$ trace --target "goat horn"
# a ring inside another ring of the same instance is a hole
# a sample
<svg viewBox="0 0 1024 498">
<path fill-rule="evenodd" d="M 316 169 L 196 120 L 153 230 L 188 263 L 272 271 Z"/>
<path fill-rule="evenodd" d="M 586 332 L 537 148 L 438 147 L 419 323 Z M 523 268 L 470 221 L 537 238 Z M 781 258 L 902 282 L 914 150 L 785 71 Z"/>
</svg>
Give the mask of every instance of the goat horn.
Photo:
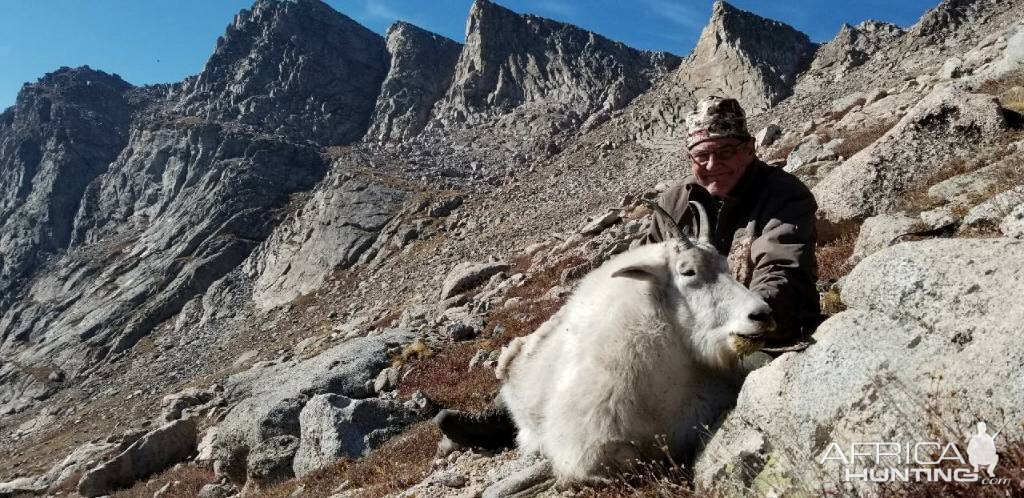
<svg viewBox="0 0 1024 498">
<path fill-rule="evenodd" d="M 693 243 L 685 234 L 681 227 L 666 210 L 663 209 L 657 202 L 647 199 L 641 201 L 647 206 L 661 219 L 662 223 L 666 228 L 672 238 L 679 239 L 689 246 Z"/>
<path fill-rule="evenodd" d="M 707 213 L 704 207 L 700 202 L 694 201 L 689 201 L 689 205 L 697 211 L 698 217 L 698 229 L 693 232 L 699 234 L 698 240 L 702 243 L 711 245 L 710 235 L 711 229 Z"/>
</svg>

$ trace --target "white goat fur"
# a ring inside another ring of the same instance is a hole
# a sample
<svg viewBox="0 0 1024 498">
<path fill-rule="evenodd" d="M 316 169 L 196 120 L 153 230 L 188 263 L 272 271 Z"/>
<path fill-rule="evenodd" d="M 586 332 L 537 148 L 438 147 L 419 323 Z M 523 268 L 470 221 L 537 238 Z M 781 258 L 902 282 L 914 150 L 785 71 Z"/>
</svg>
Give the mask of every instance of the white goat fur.
<svg viewBox="0 0 1024 498">
<path fill-rule="evenodd" d="M 586 276 L 563 308 L 529 336 L 516 339 L 502 352 L 496 373 L 504 382 L 500 395 L 519 429 L 517 443 L 522 451 L 545 454 L 559 483 L 600 480 L 610 470 L 636 458 L 660 456 L 655 437 L 663 434 L 674 457 L 686 458 L 697 448 L 699 431 L 713 423 L 721 411 L 732 404 L 741 379 L 736 364 L 740 354 L 758 345 L 737 335 L 765 332 L 766 323 L 750 320 L 750 314 L 767 313 L 767 304 L 729 275 L 725 259 L 706 243 L 677 240 L 642 246 L 617 256 Z"/>
</svg>

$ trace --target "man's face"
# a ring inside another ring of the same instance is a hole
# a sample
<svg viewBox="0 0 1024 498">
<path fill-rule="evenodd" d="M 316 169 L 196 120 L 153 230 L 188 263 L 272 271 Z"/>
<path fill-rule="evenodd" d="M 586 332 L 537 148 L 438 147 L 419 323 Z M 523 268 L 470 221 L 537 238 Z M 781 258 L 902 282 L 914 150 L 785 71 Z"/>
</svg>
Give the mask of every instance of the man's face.
<svg viewBox="0 0 1024 498">
<path fill-rule="evenodd" d="M 714 196 L 724 196 L 730 193 L 755 157 L 754 152 L 753 141 L 734 138 L 721 138 L 704 141 L 698 144 L 688 151 L 691 162 L 692 170 L 699 183 L 707 189 Z"/>
</svg>

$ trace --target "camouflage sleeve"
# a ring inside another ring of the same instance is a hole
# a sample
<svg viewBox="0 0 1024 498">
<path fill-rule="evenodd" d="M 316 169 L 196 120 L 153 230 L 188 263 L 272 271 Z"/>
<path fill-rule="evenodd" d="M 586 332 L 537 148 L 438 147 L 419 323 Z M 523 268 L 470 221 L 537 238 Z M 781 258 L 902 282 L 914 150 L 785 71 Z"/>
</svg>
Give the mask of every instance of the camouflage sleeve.
<svg viewBox="0 0 1024 498">
<path fill-rule="evenodd" d="M 816 203 L 812 195 L 805 188 L 801 193 L 776 204 L 777 208 L 767 215 L 760 235 L 752 242 L 750 256 L 754 266 L 750 289 L 760 295 L 773 310 L 778 326 L 777 338 L 781 341 L 790 341 L 800 338 L 804 328 L 819 316 L 820 310 L 818 294 L 816 289 L 817 271 L 815 255 L 816 231 L 815 223 Z"/>
</svg>

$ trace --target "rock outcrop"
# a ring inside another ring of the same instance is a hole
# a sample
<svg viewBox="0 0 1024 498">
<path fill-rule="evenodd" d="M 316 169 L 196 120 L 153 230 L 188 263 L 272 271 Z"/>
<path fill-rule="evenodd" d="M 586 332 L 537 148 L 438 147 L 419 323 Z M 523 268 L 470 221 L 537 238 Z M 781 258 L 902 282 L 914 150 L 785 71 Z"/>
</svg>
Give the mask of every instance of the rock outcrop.
<svg viewBox="0 0 1024 498">
<path fill-rule="evenodd" d="M 837 460 L 824 461 L 820 458 L 833 442 L 849 451 L 851 442 L 888 441 L 909 445 L 921 442 L 955 443 L 966 458 L 966 445 L 977 421 L 987 421 L 990 428 L 1018 418 L 1017 409 L 1024 404 L 1024 387 L 1014 373 L 1024 361 L 1024 349 L 1017 337 L 1024 307 L 1006 305 L 1006 297 L 1024 293 L 1024 242 L 1005 239 L 906 242 L 869 256 L 846 277 L 842 289 L 843 300 L 850 308 L 822 324 L 814 336 L 816 343 L 801 354 L 787 354 L 749 375 L 735 409 L 725 420 L 696 466 L 697 483 L 726 492 L 752 488 L 756 494 L 801 492 L 807 483 L 847 493 L 863 494 L 877 492 L 877 482 L 845 481 Z M 997 448 L 1021 435 L 1021 426 L 1012 421 L 997 440 Z"/>
<path fill-rule="evenodd" d="M 268 308 L 289 302 L 298 296 L 316 290 L 333 271 L 350 267 L 366 256 L 383 228 L 397 213 L 409 193 L 405 190 L 380 184 L 369 177 L 350 173 L 346 161 L 337 161 L 329 175 L 313 193 L 309 201 L 276 228 L 273 234 L 247 263 L 248 270 L 256 276 L 253 298 L 258 306 Z"/>
<path fill-rule="evenodd" d="M 415 335 L 403 330 L 394 330 L 377 336 L 353 339 L 332 348 L 309 360 L 259 365 L 231 377 L 225 387 L 226 398 L 238 401 L 227 414 L 217 430 L 213 445 L 213 451 L 218 471 L 230 477 L 233 482 L 241 484 L 247 480 L 247 459 L 250 452 L 268 439 L 279 436 L 301 437 L 300 414 L 311 398 L 319 394 L 336 394 L 351 398 L 364 398 L 374 393 L 366 386 L 388 362 L 389 349 L 412 341 Z"/>
<path fill-rule="evenodd" d="M 61 254 L 70 244 L 74 217 L 83 193 L 90 182 L 105 171 L 127 142 L 129 124 L 133 108 L 127 96 L 133 87 L 117 76 L 86 68 L 64 68 L 46 75 L 37 82 L 25 85 L 19 93 L 16 104 L 0 115 L 0 254 L 0 315 L 14 302 L 38 267 L 47 257 Z"/>
<path fill-rule="evenodd" d="M 865 21 L 854 26 L 844 23 L 835 37 L 818 49 L 809 69 L 809 74 L 821 77 L 828 82 L 838 81 L 847 75 L 851 69 L 862 65 L 876 53 L 885 49 L 901 37 L 904 33 L 903 29 L 893 24 L 877 21 Z"/>
<path fill-rule="evenodd" d="M 899 206 L 900 194 L 925 186 L 954 161 L 967 155 L 970 150 L 1000 134 L 1008 126 L 995 98 L 987 95 L 973 93 L 953 85 L 937 89 L 919 102 L 886 134 L 830 172 L 812 189 L 820 207 L 819 216 L 834 223 L 890 212 Z"/>
<path fill-rule="evenodd" d="M 720 0 L 714 4 L 710 22 L 704 29 L 692 54 L 688 56 L 677 72 L 679 82 L 692 90 L 696 100 L 708 95 L 728 95 L 737 98 L 749 115 L 762 112 L 791 94 L 798 74 L 808 67 L 817 46 L 804 34 L 787 25 L 736 8 Z"/>
<path fill-rule="evenodd" d="M 128 486 L 141 478 L 147 477 L 185 459 L 195 451 L 197 439 L 196 422 L 192 419 L 184 419 L 169 423 L 148 433 L 112 459 L 86 472 L 78 485 L 78 494 L 87 497 L 93 497 L 105 495 L 116 489 Z"/>
<path fill-rule="evenodd" d="M 75 219 L 74 248 L 25 289 L 26 297 L 0 317 L 0 327 L 15 361 L 22 365 L 61 369 L 74 377 L 101 359 L 128 349 L 161 322 L 177 314 L 185 303 L 241 263 L 272 229 L 270 210 L 283 206 L 291 192 L 310 188 L 324 173 L 323 161 L 314 149 L 253 135 L 212 124 L 133 131 L 130 144 L 116 161 L 88 187 Z M 32 384 L 21 370 L 4 364 L 0 369 L 0 405 L 24 397 L 24 389 L 11 390 L 15 377 Z"/>
<path fill-rule="evenodd" d="M 406 22 L 397 22 L 390 27 L 386 36 L 386 45 L 391 57 L 388 73 L 381 87 L 370 126 L 365 139 L 384 143 L 401 141 L 417 135 L 427 124 L 433 106 L 444 94 L 450 85 L 462 47 L 459 43 L 437 34 L 431 33 Z"/>
<path fill-rule="evenodd" d="M 250 9 L 241 11 L 218 42 L 216 49 L 199 75 L 185 82 L 183 100 L 177 107 L 178 112 L 217 121 L 230 121 L 242 123 L 296 140 L 310 139 L 322 145 L 344 144 L 361 138 L 365 132 L 382 82 L 388 70 L 388 58 L 383 38 L 318 0 L 275 1 L 259 0 Z"/>
</svg>

